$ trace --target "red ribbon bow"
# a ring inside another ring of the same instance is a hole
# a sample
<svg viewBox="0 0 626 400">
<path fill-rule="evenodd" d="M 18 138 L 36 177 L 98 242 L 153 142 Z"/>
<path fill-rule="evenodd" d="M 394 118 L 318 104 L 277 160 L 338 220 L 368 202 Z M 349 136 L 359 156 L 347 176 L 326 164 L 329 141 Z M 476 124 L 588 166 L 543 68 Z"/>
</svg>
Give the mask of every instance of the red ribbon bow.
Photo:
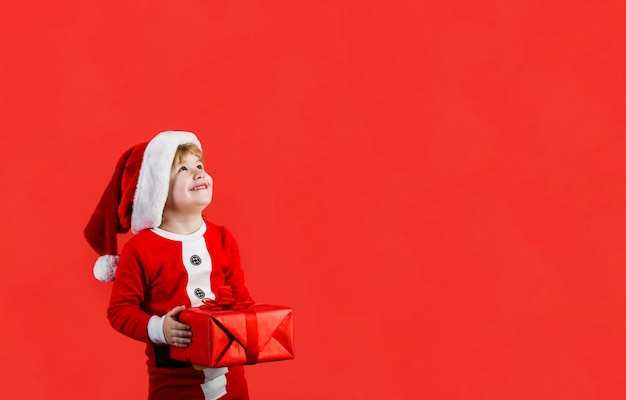
<svg viewBox="0 0 626 400">
<path fill-rule="evenodd" d="M 237 310 L 246 309 L 253 305 L 253 301 L 249 300 L 241 301 L 237 301 L 233 294 L 231 286 L 220 286 L 218 289 L 216 298 L 215 300 L 203 299 L 203 304 L 200 308 L 215 310 Z"/>
</svg>

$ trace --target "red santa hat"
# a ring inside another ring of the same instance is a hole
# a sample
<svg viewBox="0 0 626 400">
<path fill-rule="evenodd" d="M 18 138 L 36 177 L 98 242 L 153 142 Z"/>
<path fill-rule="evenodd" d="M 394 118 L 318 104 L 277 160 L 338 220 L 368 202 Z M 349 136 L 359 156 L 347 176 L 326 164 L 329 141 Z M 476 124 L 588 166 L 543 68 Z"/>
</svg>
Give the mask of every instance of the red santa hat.
<svg viewBox="0 0 626 400">
<path fill-rule="evenodd" d="M 149 142 L 136 145 L 124 152 L 116 165 L 114 173 L 84 231 L 85 237 L 92 248 L 100 255 L 94 266 L 94 276 L 100 281 L 109 282 L 114 280 L 118 262 L 117 233 L 127 233 L 130 228 L 134 234 L 144 229 L 154 228 L 161 225 L 163 211 L 168 194 L 171 168 L 177 148 L 180 144 L 193 143 L 201 149 L 201 143 L 193 133 L 182 131 L 166 131 L 160 133 Z"/>
</svg>

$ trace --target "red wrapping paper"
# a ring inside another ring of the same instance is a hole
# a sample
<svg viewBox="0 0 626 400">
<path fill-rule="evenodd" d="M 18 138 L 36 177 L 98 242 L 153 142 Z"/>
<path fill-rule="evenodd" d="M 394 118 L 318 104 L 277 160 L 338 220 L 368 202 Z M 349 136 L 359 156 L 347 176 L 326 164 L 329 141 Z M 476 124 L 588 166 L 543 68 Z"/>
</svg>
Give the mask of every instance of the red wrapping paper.
<svg viewBox="0 0 626 400">
<path fill-rule="evenodd" d="M 257 363 L 291 359 L 294 358 L 293 333 L 293 312 L 291 308 L 275 305 L 259 304 L 248 306 L 234 307 L 235 309 L 224 310 L 219 307 L 213 308 L 205 306 L 190 308 L 182 312 L 179 317 L 180 321 L 191 326 L 193 335 L 192 342 L 187 348 L 170 347 L 170 358 L 210 368 L 239 365 L 249 365 Z"/>
</svg>

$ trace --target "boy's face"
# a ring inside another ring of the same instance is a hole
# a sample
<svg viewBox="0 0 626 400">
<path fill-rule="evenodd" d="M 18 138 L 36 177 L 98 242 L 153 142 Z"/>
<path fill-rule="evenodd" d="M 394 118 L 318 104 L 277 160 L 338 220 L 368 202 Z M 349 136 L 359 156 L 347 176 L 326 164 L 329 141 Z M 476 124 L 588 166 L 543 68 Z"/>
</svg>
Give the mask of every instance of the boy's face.
<svg viewBox="0 0 626 400">
<path fill-rule="evenodd" d="M 196 213 L 200 214 L 205 207 L 211 202 L 213 182 L 212 177 L 205 172 L 203 164 L 194 154 L 188 154 L 181 162 L 174 165 L 170 174 L 170 182 L 168 196 L 165 206 L 166 209 L 184 213 Z"/>
</svg>

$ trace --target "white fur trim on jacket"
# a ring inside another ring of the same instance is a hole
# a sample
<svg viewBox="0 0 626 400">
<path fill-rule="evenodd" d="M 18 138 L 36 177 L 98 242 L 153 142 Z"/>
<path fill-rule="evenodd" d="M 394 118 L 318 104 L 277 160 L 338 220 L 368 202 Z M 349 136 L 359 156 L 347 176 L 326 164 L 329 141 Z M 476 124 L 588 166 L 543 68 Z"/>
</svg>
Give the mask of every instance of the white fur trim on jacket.
<svg viewBox="0 0 626 400">
<path fill-rule="evenodd" d="M 194 133 L 182 131 L 166 131 L 160 133 L 149 142 L 145 150 L 133 202 L 133 209 L 131 219 L 131 229 L 134 234 L 142 230 L 160 226 L 162 221 L 162 215 L 168 194 L 171 168 L 175 153 L 179 145 L 187 143 L 193 143 L 201 149 L 201 145 Z"/>
</svg>

